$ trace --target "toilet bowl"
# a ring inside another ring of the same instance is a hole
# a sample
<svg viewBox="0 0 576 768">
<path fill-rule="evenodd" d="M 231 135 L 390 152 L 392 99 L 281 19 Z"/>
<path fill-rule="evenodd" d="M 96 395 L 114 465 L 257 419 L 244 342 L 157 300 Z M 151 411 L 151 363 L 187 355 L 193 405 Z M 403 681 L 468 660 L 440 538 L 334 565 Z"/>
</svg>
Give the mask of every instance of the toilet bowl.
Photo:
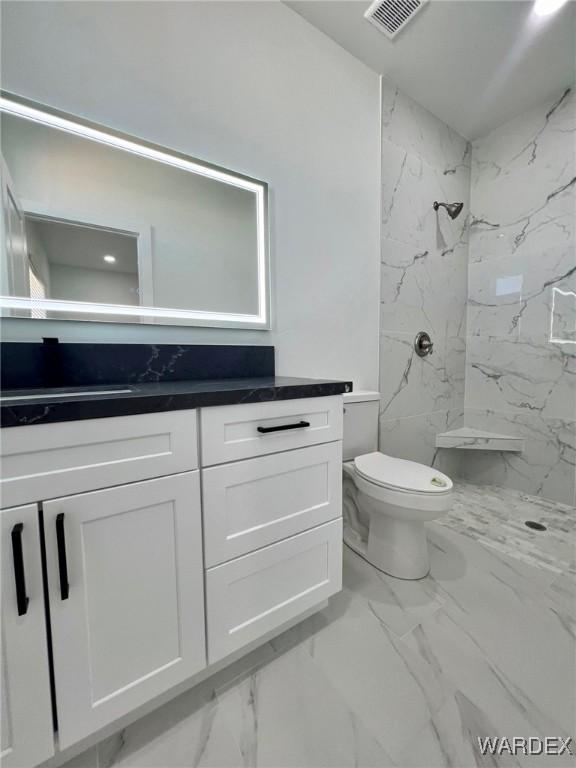
<svg viewBox="0 0 576 768">
<path fill-rule="evenodd" d="M 430 565 L 425 527 L 425 523 L 441 516 L 450 508 L 453 484 L 449 477 L 434 469 L 415 462 L 391 457 L 376 451 L 355 458 L 343 464 L 343 506 L 345 543 L 375 567 L 392 576 L 404 579 L 421 579 L 429 573 Z"/>
</svg>

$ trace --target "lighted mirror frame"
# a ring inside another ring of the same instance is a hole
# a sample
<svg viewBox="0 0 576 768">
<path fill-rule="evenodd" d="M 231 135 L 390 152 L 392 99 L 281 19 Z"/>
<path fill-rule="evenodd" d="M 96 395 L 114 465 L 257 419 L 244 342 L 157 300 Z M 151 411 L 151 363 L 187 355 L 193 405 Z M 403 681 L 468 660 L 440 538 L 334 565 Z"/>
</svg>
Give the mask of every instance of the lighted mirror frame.
<svg viewBox="0 0 576 768">
<path fill-rule="evenodd" d="M 246 328 L 265 330 L 270 328 L 270 273 L 268 207 L 268 186 L 266 182 L 236 173 L 164 147 L 134 137 L 36 103 L 5 91 L 0 91 L 0 112 L 16 116 L 169 165 L 236 187 L 253 192 L 256 197 L 257 221 L 258 314 L 244 314 L 81 302 L 45 299 L 34 299 L 0 295 L 0 309 L 34 310 L 91 315 L 103 315 L 126 316 L 126 322 L 155 322 L 159 324 Z M 27 319 L 19 314 L 18 319 Z M 67 319 L 61 316 L 53 319 Z"/>
</svg>

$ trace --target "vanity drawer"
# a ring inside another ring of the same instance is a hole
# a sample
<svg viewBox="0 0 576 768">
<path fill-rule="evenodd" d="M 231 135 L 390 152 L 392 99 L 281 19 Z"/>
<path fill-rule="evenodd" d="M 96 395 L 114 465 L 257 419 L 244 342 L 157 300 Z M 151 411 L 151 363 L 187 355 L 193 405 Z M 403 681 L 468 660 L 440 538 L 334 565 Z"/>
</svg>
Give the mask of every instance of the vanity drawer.
<svg viewBox="0 0 576 768">
<path fill-rule="evenodd" d="M 2 464 L 2 478 L 0 485 L 3 507 L 14 506 L 191 470 L 198 468 L 196 411 L 167 412 L 70 422 L 24 426 L 2 430 L 0 455 Z"/>
<path fill-rule="evenodd" d="M 207 623 L 209 663 L 213 663 L 291 620 L 340 591 L 342 582 L 342 520 L 338 519 L 209 570 L 206 574 Z"/>
<path fill-rule="evenodd" d="M 205 550 L 206 566 L 213 566 L 342 516 L 341 478 L 342 466 L 342 443 L 338 441 L 330 443 L 209 468 L 202 472 Z"/>
<path fill-rule="evenodd" d="M 299 399 L 261 403 L 214 407 L 201 409 L 200 416 L 202 443 L 202 466 L 208 466 L 342 439 L 343 397 L 339 395 L 324 397 Z"/>
</svg>

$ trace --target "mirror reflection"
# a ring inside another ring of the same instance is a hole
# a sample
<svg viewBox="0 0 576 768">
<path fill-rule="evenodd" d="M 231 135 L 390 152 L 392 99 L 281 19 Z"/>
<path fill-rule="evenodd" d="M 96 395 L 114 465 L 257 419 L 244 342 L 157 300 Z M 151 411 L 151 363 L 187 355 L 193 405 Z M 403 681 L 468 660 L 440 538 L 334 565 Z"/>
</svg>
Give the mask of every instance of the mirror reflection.
<svg viewBox="0 0 576 768">
<path fill-rule="evenodd" d="M 267 326 L 265 215 L 266 185 L 142 144 L 115 145 L 4 111 L 1 115 L 2 180 L 5 235 L 1 261 L 3 311 L 22 317 L 98 320 L 254 325 Z"/>
</svg>

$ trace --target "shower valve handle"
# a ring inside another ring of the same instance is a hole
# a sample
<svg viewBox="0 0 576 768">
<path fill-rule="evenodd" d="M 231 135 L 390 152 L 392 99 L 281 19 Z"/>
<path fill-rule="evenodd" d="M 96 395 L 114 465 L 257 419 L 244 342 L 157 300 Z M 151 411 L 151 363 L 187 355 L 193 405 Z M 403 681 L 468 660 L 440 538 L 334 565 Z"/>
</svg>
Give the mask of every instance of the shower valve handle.
<svg viewBox="0 0 576 768">
<path fill-rule="evenodd" d="M 414 343 L 414 348 L 418 356 L 423 357 L 433 354 L 433 347 L 434 345 L 428 333 L 423 330 L 416 335 Z"/>
</svg>

